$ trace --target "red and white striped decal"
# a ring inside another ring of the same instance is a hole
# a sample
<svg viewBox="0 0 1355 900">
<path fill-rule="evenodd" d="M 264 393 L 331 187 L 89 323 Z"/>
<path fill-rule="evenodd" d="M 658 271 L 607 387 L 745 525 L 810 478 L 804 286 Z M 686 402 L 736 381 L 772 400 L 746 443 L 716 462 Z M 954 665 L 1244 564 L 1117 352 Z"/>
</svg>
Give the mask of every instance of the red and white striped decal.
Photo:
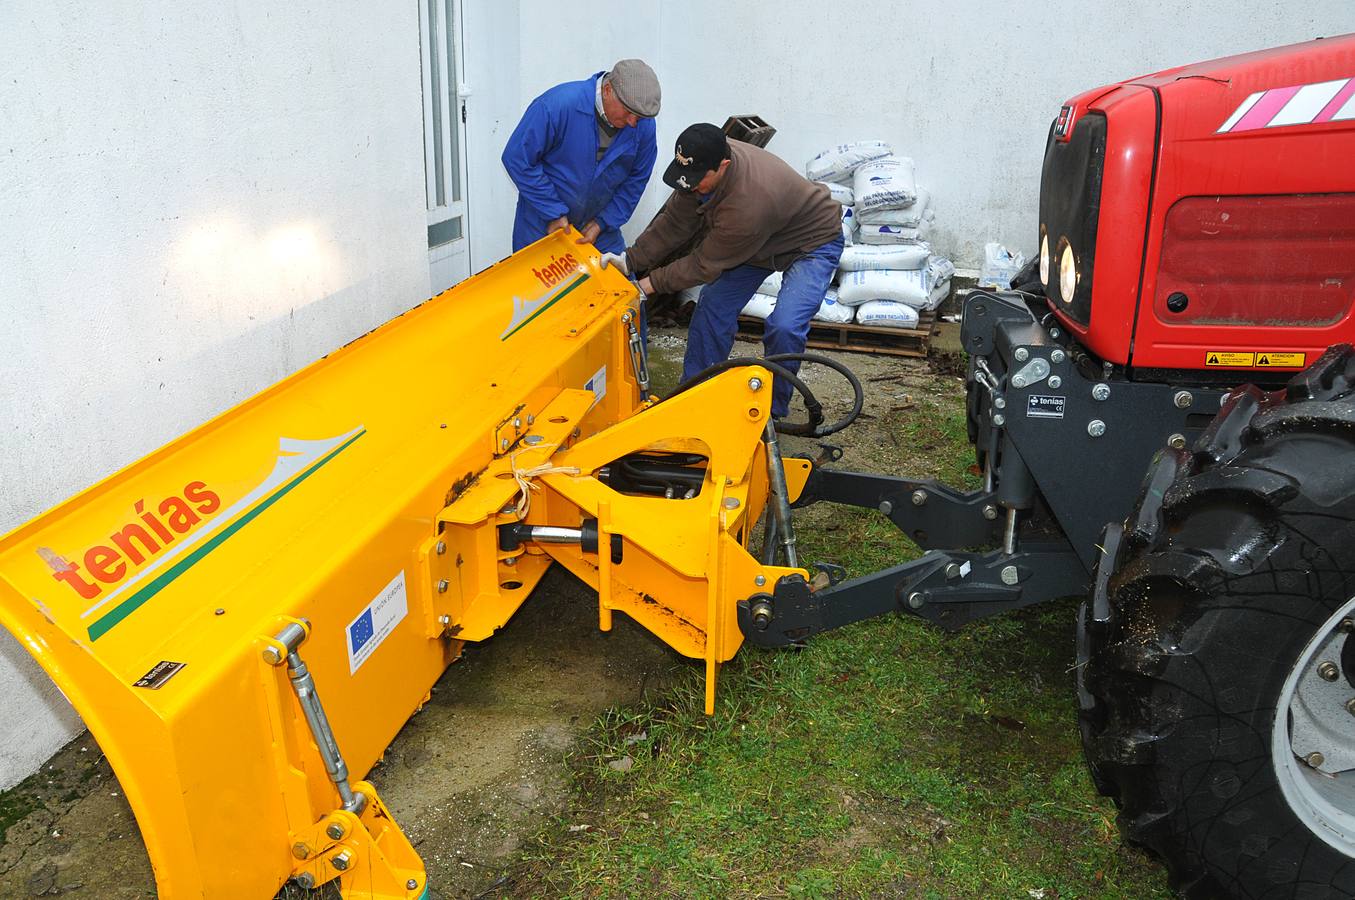
<svg viewBox="0 0 1355 900">
<path fill-rule="evenodd" d="M 1254 93 L 1247 97 L 1218 129 L 1217 133 L 1249 131 L 1264 128 L 1355 119 L 1355 77 L 1317 83 L 1271 89 Z"/>
</svg>

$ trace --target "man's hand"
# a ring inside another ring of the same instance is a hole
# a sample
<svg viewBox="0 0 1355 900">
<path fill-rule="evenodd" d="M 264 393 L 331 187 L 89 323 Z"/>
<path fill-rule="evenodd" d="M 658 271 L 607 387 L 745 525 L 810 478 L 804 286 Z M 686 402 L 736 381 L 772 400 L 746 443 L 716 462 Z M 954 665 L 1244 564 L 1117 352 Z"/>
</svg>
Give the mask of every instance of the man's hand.
<svg viewBox="0 0 1355 900">
<path fill-rule="evenodd" d="M 583 244 L 590 244 L 594 242 L 602 230 L 602 226 L 595 220 L 591 220 L 581 229 L 581 237 L 576 240 L 576 243 Z"/>
<path fill-rule="evenodd" d="M 610 265 L 614 267 L 624 275 L 629 275 L 629 268 L 627 259 L 624 253 L 620 254 L 610 253 L 602 253 L 600 264 L 604 268 Z"/>
<path fill-rule="evenodd" d="M 647 297 L 649 295 L 653 293 L 652 285 L 648 276 L 646 276 L 638 281 L 638 286 L 643 294 Z"/>
<path fill-rule="evenodd" d="M 568 229 L 569 224 L 567 216 L 562 216 L 549 222 L 547 226 L 547 234 L 557 231 Z"/>
</svg>

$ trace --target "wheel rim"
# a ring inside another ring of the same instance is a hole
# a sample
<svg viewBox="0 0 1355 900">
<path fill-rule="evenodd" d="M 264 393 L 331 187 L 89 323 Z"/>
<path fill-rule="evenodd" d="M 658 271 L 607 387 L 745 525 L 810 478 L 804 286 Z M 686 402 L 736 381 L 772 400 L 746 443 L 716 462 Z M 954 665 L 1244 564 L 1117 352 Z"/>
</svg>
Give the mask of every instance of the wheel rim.
<svg viewBox="0 0 1355 900">
<path fill-rule="evenodd" d="M 1355 698 L 1355 689 L 1338 666 L 1337 678 L 1329 680 L 1318 671 L 1325 662 L 1340 663 L 1342 645 L 1347 636 L 1341 629 L 1341 622 L 1355 616 L 1355 598 L 1344 604 L 1321 626 L 1300 654 L 1280 693 L 1272 734 L 1272 764 L 1283 793 L 1292 811 L 1313 833 L 1346 856 L 1355 856 L 1355 766 L 1349 763 L 1355 756 L 1355 715 L 1345 707 L 1346 698 Z M 1322 753 L 1325 759 L 1305 761 L 1314 752 Z"/>
</svg>

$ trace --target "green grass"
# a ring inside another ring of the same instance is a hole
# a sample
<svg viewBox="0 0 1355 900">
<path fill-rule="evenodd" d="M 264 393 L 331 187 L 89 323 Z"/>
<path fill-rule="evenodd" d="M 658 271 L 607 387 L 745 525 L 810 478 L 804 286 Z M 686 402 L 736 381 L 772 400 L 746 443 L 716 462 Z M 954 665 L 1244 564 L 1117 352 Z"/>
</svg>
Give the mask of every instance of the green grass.
<svg viewBox="0 0 1355 900">
<path fill-rule="evenodd" d="M 512 895 L 538 897 L 856 897 L 981 898 L 1168 897 L 1165 876 L 1152 860 L 1120 844 L 1111 804 L 1094 794 L 1080 757 L 1071 676 L 1074 604 L 1061 603 L 972 625 L 949 635 L 906 616 L 885 617 L 817 637 L 802 651 L 767 652 L 748 647 L 722 670 L 715 716 L 702 714 L 702 679 L 695 667 L 672 692 L 645 705 L 613 711 L 596 721 L 573 759 L 570 807 L 537 835 L 510 882 Z M 875 511 L 827 509 L 799 518 L 803 558 L 838 561 L 855 576 L 914 557 L 918 551 Z M 957 487 L 976 485 L 960 404 L 922 397 L 889 428 L 891 439 L 915 452 L 922 466 Z M 623 773 L 607 764 L 628 755 L 635 764 Z"/>
</svg>

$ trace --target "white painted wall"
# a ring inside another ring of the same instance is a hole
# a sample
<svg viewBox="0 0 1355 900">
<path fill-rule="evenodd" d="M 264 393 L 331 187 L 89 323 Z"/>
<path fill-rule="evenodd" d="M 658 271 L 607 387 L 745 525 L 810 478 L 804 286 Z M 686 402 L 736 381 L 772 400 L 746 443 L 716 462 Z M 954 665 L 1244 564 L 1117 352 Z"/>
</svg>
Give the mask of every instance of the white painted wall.
<svg viewBox="0 0 1355 900">
<path fill-rule="evenodd" d="M 196 2 L 87 3 L 70 0 L 12 0 L 0 5 L 0 416 L 0 531 L 7 530 L 418 302 L 429 294 L 423 175 L 418 16 L 416 4 L 347 2 L 229 3 Z M 0 788 L 32 771 L 81 726 L 28 657 L 7 634 L 0 642 Z"/>
<path fill-rule="evenodd" d="M 997 0 L 960 0 L 939 4 L 893 0 L 741 2 L 726 0 L 689 0 L 679 6 L 660 5 L 661 53 L 657 65 L 664 87 L 664 107 L 659 121 L 660 167 L 683 127 L 698 120 L 721 124 L 729 114 L 757 113 L 779 130 L 768 148 L 799 168 L 821 149 L 850 140 L 883 138 L 916 160 L 919 182 L 931 190 L 938 216 L 932 243 L 962 267 L 977 267 L 985 240 L 995 240 L 1034 253 L 1039 179 L 1047 128 L 1064 100 L 1083 90 L 1175 65 L 1355 30 L 1355 11 L 1348 0 L 1314 0 L 1301 4 L 1277 4 L 1271 0 L 1150 0 L 1134 3 L 1040 0 L 1019 6 Z M 651 186 L 637 219 L 649 220 L 668 193 Z"/>
</svg>

